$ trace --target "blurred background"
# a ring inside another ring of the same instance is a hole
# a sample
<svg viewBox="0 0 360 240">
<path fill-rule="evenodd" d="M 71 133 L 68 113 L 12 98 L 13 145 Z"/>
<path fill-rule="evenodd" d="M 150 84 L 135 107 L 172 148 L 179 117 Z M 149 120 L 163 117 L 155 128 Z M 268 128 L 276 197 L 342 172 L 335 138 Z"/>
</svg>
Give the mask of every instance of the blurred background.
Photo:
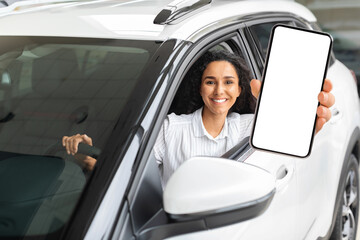
<svg viewBox="0 0 360 240">
<path fill-rule="evenodd" d="M 334 40 L 333 49 L 336 57 L 346 65 L 350 69 L 351 69 L 356 76 L 358 84 L 358 90 L 360 90 L 360 86 L 359 82 L 360 78 L 360 0 L 295 0 L 299 3 L 306 6 L 314 13 L 322 30 L 331 34 Z"/>
</svg>

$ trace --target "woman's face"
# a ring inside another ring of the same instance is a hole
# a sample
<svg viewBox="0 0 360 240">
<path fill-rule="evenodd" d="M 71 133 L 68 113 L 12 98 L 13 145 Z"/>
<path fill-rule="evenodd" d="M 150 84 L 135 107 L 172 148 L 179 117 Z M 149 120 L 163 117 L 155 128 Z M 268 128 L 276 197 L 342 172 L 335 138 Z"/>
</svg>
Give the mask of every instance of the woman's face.
<svg viewBox="0 0 360 240">
<path fill-rule="evenodd" d="M 239 81 L 238 76 L 234 67 L 232 64 L 226 61 L 214 61 L 209 64 L 203 73 L 201 82 L 200 93 L 202 97 L 204 104 L 204 111 L 216 115 L 226 115 L 235 102 L 238 96 L 240 96 L 241 91 L 241 87 L 239 85 Z"/>
</svg>

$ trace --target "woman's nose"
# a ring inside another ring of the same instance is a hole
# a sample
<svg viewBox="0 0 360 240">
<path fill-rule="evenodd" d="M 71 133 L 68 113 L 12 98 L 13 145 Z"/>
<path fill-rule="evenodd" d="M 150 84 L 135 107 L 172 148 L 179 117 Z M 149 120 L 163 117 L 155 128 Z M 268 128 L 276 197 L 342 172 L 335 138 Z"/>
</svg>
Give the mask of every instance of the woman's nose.
<svg viewBox="0 0 360 240">
<path fill-rule="evenodd" d="M 220 84 L 216 84 L 214 91 L 215 95 L 221 95 L 224 91 L 224 87 L 222 83 L 218 83 Z"/>
</svg>

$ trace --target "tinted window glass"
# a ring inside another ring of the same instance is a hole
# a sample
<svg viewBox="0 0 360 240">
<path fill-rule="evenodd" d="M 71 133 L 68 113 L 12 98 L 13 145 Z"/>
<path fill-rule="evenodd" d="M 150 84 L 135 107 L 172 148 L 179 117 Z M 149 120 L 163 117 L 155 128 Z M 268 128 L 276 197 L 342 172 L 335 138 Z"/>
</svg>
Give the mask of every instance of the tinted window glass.
<svg viewBox="0 0 360 240">
<path fill-rule="evenodd" d="M 91 39 L 2 37 L 0 55 L 0 224 L 0 238 L 6 239 L 10 237 L 46 235 L 60 229 L 68 220 L 86 182 L 83 165 L 72 156 L 66 154 L 60 143 L 63 136 L 85 133 L 92 137 L 94 144 L 101 149 L 104 145 L 146 64 L 159 45 L 154 42 L 148 41 L 130 41 Z"/>
<path fill-rule="evenodd" d="M 250 30 L 257 43 L 258 48 L 264 60 L 266 57 L 267 49 L 270 37 L 270 34 L 273 26 L 280 23 L 283 24 L 290 25 L 290 23 L 288 22 L 272 22 L 268 23 L 265 23 L 254 25 L 250 27 Z"/>
</svg>

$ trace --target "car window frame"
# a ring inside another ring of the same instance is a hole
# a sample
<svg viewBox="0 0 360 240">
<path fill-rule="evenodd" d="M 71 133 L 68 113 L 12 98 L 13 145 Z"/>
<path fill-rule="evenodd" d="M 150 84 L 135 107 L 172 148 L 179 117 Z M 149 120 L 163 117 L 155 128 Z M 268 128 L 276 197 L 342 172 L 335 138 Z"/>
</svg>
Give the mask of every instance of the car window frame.
<svg viewBox="0 0 360 240">
<path fill-rule="evenodd" d="M 115 176 L 119 172 L 119 168 L 123 163 L 130 146 L 139 142 L 139 146 L 144 136 L 138 124 L 143 116 L 143 109 L 137 111 L 141 114 L 138 116 L 131 115 L 132 126 L 130 129 L 126 129 L 129 133 L 125 143 L 121 143 L 119 137 L 124 132 L 122 126 L 119 122 L 125 113 L 121 114 L 98 160 L 99 162 L 95 167 L 88 181 L 73 212 L 71 217 L 61 233 L 65 239 L 83 239 L 86 235 L 95 221 L 100 222 L 96 220 L 97 215 L 103 200 L 110 191 L 109 190 Z M 166 42 L 159 42 L 161 45 L 150 60 L 154 67 L 145 66 L 144 72 L 139 83 L 144 82 L 147 78 L 147 84 L 153 84 L 154 92 L 163 79 L 161 72 L 168 67 L 168 56 L 170 56 L 176 46 L 176 41 L 170 40 Z M 123 196 L 119 201 L 119 204 L 115 206 L 120 211 L 125 203 L 126 191 Z M 139 147 L 132 155 L 135 161 Z M 150 96 L 143 96 L 148 99 L 146 101 L 148 104 Z M 111 230 L 111 227 L 107 227 L 105 231 Z M 127 189 L 130 182 L 129 180 L 125 189 Z M 158 57 L 162 55 L 166 56 L 166 58 Z M 117 210 L 112 211 L 117 212 Z"/>
<path fill-rule="evenodd" d="M 270 17 L 265 17 L 248 21 L 245 23 L 246 27 L 244 31 L 246 38 L 247 42 L 248 41 L 252 51 L 255 56 L 258 68 L 262 75 L 265 63 L 266 57 L 266 56 L 267 55 L 263 56 L 262 51 L 262 49 L 260 49 L 261 43 L 260 45 L 258 38 L 257 40 L 257 36 L 254 36 L 254 32 L 251 29 L 252 26 L 256 25 L 274 23 L 274 25 L 278 24 L 279 23 L 289 22 L 290 27 L 291 26 L 295 26 L 294 19 L 293 17 L 289 16 L 277 16 L 273 17 L 269 16 Z"/>
<path fill-rule="evenodd" d="M 314 24 L 308 22 L 300 17 L 294 15 L 290 15 L 284 14 L 285 15 L 266 16 L 252 19 L 244 23 L 246 26 L 244 30 L 244 34 L 247 41 L 249 42 L 250 48 L 254 55 L 258 68 L 262 75 L 265 63 L 266 56 L 263 57 L 260 49 L 259 48 L 260 44 L 255 36 L 253 32 L 250 28 L 255 25 L 276 22 L 275 24 L 285 22 L 290 22 L 291 26 L 315 30 L 319 31 L 321 29 L 314 29 Z M 334 55 L 332 50 L 332 52 L 329 63 L 329 67 L 333 65 L 335 61 Z"/>
</svg>

